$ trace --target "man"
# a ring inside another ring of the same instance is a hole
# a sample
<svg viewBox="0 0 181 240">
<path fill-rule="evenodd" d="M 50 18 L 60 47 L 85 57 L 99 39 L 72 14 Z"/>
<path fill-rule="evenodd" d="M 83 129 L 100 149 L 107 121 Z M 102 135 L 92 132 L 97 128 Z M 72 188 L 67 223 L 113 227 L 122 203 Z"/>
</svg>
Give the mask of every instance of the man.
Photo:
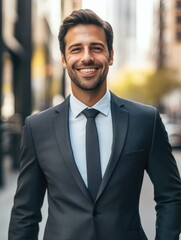
<svg viewBox="0 0 181 240">
<path fill-rule="evenodd" d="M 100 18 L 93 12 L 89 10 L 77 10 L 66 18 L 60 28 L 59 39 L 63 65 L 67 70 L 71 80 L 72 93 L 62 104 L 27 118 L 23 132 L 21 147 L 21 170 L 18 182 L 18 186 L 12 211 L 9 232 L 9 240 L 36 240 L 38 236 L 38 224 L 41 220 L 41 209 L 46 189 L 47 189 L 49 209 L 47 222 L 43 240 L 146 240 L 147 238 L 142 228 L 139 213 L 139 200 L 144 171 L 148 172 L 154 187 L 154 195 L 156 203 L 157 218 L 156 223 L 156 240 L 179 240 L 179 234 L 181 230 L 181 183 L 176 163 L 172 155 L 166 132 L 156 109 L 152 107 L 122 99 L 117 97 L 107 89 L 106 77 L 110 66 L 113 62 L 113 34 L 111 26 Z M 90 133 L 91 138 L 96 135 L 95 122 L 97 127 L 99 142 L 95 144 L 96 140 L 87 140 Z M 97 116 L 91 117 L 93 121 L 88 118 L 85 108 L 92 112 L 96 112 Z M 88 121 L 92 128 L 88 130 Z M 87 160 L 91 155 L 91 161 Z"/>
</svg>

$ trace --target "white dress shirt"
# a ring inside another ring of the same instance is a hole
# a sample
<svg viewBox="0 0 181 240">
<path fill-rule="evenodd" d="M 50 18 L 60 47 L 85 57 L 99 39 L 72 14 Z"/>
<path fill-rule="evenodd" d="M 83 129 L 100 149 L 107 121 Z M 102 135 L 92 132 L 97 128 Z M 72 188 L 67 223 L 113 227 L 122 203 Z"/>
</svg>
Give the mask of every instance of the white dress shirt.
<svg viewBox="0 0 181 240">
<path fill-rule="evenodd" d="M 86 128 L 86 123 L 87 119 L 81 112 L 88 107 L 83 103 L 78 100 L 72 93 L 70 99 L 69 122 L 70 136 L 71 144 L 74 156 L 75 161 L 81 175 L 87 187 L 87 179 L 86 158 L 85 134 Z M 98 101 L 95 105 L 91 107 L 100 111 L 100 112 L 95 119 L 99 138 L 100 152 L 100 156 L 102 176 L 104 175 L 111 153 L 113 138 L 113 133 L 112 120 L 110 103 L 111 99 L 111 95 L 109 91 L 107 91 L 103 98 Z"/>
</svg>

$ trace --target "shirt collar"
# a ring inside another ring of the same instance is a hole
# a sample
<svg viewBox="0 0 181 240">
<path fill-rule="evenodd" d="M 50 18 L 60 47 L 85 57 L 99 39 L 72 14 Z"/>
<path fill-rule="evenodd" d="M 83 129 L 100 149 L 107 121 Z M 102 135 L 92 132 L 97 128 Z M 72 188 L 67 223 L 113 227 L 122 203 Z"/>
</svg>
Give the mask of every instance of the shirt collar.
<svg viewBox="0 0 181 240">
<path fill-rule="evenodd" d="M 90 107 L 93 108 L 99 111 L 104 115 L 107 116 L 110 110 L 110 105 L 111 95 L 109 90 L 108 89 L 106 93 L 94 106 Z M 83 103 L 76 98 L 73 94 L 74 93 L 71 93 L 70 98 L 70 109 L 72 112 L 75 118 L 79 116 L 78 115 L 85 109 L 89 107 Z"/>
</svg>

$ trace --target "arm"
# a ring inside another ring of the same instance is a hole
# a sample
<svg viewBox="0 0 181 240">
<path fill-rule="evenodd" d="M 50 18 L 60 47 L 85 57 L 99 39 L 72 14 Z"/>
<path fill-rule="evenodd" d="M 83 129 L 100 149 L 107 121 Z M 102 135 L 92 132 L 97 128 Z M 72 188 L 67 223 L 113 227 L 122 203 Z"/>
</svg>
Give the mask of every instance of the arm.
<svg viewBox="0 0 181 240">
<path fill-rule="evenodd" d="M 39 166 L 36 154 L 29 124 L 27 119 L 23 130 L 21 143 L 20 168 L 20 174 L 18 180 L 18 184 L 17 189 L 14 200 L 14 207 L 13 205 L 11 216 L 9 228 L 9 240 L 38 240 L 38 232 L 39 228 L 38 224 L 41 220 L 41 209 L 45 193 L 46 187 L 46 180 L 44 175 Z"/>
<path fill-rule="evenodd" d="M 181 231 L 181 182 L 176 162 L 173 156 L 171 151 L 171 147 L 168 141 L 167 133 L 158 113 L 156 111 L 155 119 L 153 137 L 152 141 L 152 145 L 149 158 L 147 165 L 147 171 L 149 175 L 154 186 L 154 196 L 156 203 L 157 218 L 156 221 L 156 240 L 179 240 L 179 235 Z"/>
</svg>

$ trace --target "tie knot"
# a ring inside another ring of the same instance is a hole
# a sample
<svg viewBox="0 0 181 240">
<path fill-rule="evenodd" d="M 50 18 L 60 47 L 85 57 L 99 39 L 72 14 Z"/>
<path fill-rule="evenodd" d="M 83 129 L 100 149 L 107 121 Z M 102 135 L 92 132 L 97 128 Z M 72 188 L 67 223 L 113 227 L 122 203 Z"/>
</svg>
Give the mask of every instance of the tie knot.
<svg viewBox="0 0 181 240">
<path fill-rule="evenodd" d="M 94 109 L 88 109 L 88 108 L 82 111 L 82 112 L 86 117 L 87 118 L 95 118 L 100 112 L 98 110 Z"/>
</svg>

